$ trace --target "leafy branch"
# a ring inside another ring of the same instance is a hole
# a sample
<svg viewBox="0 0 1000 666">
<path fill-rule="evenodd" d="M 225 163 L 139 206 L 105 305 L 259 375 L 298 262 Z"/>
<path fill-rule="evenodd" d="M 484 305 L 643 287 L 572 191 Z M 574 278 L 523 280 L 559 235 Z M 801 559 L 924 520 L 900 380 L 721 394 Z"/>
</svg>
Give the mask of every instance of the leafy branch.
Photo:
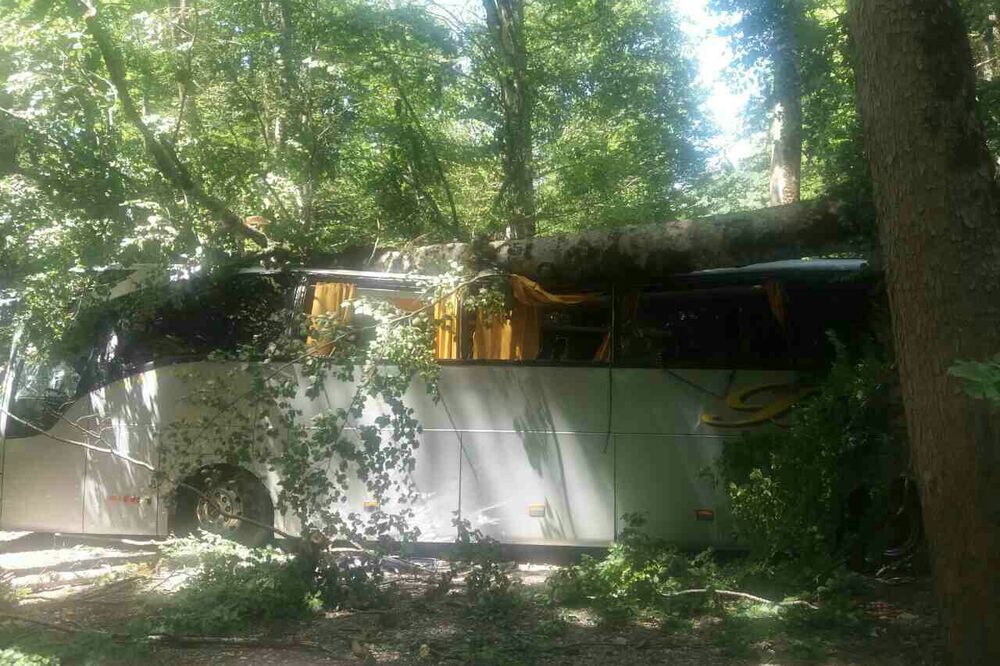
<svg viewBox="0 0 1000 666">
<path fill-rule="evenodd" d="M 180 160 L 173 147 L 167 142 L 161 141 L 145 122 L 129 90 L 125 66 L 120 53 L 98 14 L 96 4 L 88 0 L 80 0 L 79 4 L 83 7 L 86 29 L 97 45 L 116 91 L 126 117 L 141 135 L 148 151 L 161 175 L 176 188 L 220 220 L 225 230 L 234 236 L 246 238 L 263 248 L 267 247 L 268 239 L 264 234 L 245 225 L 242 217 L 233 211 L 221 200 L 208 193 L 193 176 L 187 166 Z"/>
</svg>

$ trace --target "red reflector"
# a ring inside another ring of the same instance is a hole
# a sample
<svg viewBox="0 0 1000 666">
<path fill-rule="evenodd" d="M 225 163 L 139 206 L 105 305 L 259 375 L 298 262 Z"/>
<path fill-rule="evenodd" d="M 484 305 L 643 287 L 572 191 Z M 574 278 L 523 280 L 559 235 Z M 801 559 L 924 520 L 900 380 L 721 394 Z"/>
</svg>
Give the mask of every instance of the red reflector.
<svg viewBox="0 0 1000 666">
<path fill-rule="evenodd" d="M 703 521 L 714 521 L 714 510 L 710 509 L 696 509 L 695 514 L 696 520 Z"/>
</svg>

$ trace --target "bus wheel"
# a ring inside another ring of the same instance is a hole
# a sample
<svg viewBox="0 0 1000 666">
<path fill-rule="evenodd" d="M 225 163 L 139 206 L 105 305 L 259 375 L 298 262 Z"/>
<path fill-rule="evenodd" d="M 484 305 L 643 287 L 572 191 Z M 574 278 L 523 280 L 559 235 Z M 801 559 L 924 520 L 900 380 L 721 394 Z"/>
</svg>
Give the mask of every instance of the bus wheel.
<svg viewBox="0 0 1000 666">
<path fill-rule="evenodd" d="M 187 479 L 178 490 L 176 514 L 177 534 L 185 535 L 204 530 L 251 547 L 262 545 L 271 537 L 274 518 L 273 505 L 266 489 L 258 479 L 248 472 L 235 466 L 220 465 L 205 468 Z M 242 516 L 253 522 L 242 520 L 236 516 Z"/>
</svg>

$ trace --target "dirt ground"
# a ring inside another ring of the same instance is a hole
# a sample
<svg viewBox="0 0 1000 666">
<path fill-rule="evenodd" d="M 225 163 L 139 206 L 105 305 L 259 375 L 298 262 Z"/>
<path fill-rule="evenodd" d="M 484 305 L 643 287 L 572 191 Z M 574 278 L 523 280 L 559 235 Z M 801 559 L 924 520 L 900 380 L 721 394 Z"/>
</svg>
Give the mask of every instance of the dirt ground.
<svg viewBox="0 0 1000 666">
<path fill-rule="evenodd" d="M 386 579 L 398 592 L 398 601 L 391 610 L 326 612 L 308 621 L 267 625 L 254 633 L 207 643 L 195 640 L 182 644 L 156 644 L 141 653 L 88 662 L 116 664 L 292 664 L 539 664 L 585 666 L 632 664 L 792 666 L 802 664 L 833 666 L 930 666 L 943 663 L 942 642 L 927 579 L 866 580 L 865 591 L 852 601 L 863 611 L 865 621 L 856 632 L 824 634 L 807 645 L 773 624 L 773 618 L 734 618 L 714 613 L 692 618 L 680 625 L 655 618 L 641 618 L 610 626 L 586 608 L 558 608 L 537 599 L 553 566 L 521 564 L 512 574 L 520 581 L 519 604 L 501 619 L 477 617 L 465 598 L 460 580 L 442 588 L 421 575 L 398 573 Z M 12 613 L 22 618 L 16 622 L 0 612 L 0 624 L 9 632 L 51 632 L 55 641 L 81 629 L 115 633 L 138 617 L 149 616 L 185 581 L 186 571 L 159 566 L 155 544 L 88 545 L 19 543 L 0 538 L 0 570 L 12 576 L 23 597 Z"/>
</svg>

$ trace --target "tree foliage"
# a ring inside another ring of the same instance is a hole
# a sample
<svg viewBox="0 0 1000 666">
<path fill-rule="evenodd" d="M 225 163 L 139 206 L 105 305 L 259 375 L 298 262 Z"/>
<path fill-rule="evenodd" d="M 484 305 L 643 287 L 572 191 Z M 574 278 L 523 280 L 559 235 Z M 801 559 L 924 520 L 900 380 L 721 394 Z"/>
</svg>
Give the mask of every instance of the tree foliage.
<svg viewBox="0 0 1000 666">
<path fill-rule="evenodd" d="M 748 435 L 725 446 L 719 465 L 719 476 L 729 495 L 742 538 L 760 559 L 791 558 L 811 566 L 851 558 L 854 566 L 881 564 L 890 512 L 886 481 L 906 469 L 900 406 L 894 399 L 892 368 L 873 351 L 852 356 L 838 341 L 838 359 L 813 396 L 793 412 L 784 427 Z"/>
<path fill-rule="evenodd" d="M 94 268 L 116 265 L 216 263 L 266 248 L 294 256 L 330 254 L 351 246 L 458 240 L 501 234 L 511 221 L 502 156 L 512 128 L 502 120 L 502 68 L 484 16 L 456 20 L 430 4 L 357 0 L 266 1 L 148 0 L 127 3 L 3 0 L 0 33 L 0 279 L 27 303 L 65 303 L 98 295 Z M 693 69 L 667 0 L 562 1 L 527 5 L 523 17 L 530 130 L 536 173 L 529 183 L 537 199 L 536 226 L 541 232 L 621 225 L 707 212 L 715 195 L 702 176 L 707 125 L 699 116 Z M 39 339 L 57 338 L 58 315 L 29 309 Z"/>
<path fill-rule="evenodd" d="M 747 111 L 748 128 L 760 136 L 771 121 L 770 115 L 775 97 L 775 39 L 782 30 L 790 32 L 797 52 L 802 110 L 802 197 L 832 196 L 854 205 L 859 210 L 871 200 L 870 179 L 864 156 L 856 101 L 851 45 L 845 20 L 846 0 L 712 0 L 711 5 L 720 11 L 730 13 L 731 17 L 721 30 L 730 37 L 741 75 L 759 86 Z M 760 162 L 756 169 L 766 168 Z"/>
</svg>

